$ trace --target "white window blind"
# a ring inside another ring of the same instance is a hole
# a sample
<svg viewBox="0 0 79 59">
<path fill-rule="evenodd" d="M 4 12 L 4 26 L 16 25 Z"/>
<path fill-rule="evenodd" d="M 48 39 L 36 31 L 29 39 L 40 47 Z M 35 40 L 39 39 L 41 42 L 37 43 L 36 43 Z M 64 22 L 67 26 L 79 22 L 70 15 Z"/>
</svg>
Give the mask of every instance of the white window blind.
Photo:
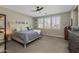
<svg viewBox="0 0 79 59">
<path fill-rule="evenodd" d="M 38 28 L 51 29 L 60 29 L 60 21 L 61 17 L 59 16 L 52 16 L 48 17 L 44 17 L 36 19 L 38 20 Z"/>
<path fill-rule="evenodd" d="M 52 16 L 52 29 L 60 29 L 60 16 Z"/>
<path fill-rule="evenodd" d="M 51 27 L 51 17 L 45 17 L 44 20 L 44 28 L 46 29 L 50 29 Z"/>
<path fill-rule="evenodd" d="M 43 28 L 43 21 L 44 23 L 43 19 L 44 18 L 38 18 L 38 28 Z"/>
</svg>

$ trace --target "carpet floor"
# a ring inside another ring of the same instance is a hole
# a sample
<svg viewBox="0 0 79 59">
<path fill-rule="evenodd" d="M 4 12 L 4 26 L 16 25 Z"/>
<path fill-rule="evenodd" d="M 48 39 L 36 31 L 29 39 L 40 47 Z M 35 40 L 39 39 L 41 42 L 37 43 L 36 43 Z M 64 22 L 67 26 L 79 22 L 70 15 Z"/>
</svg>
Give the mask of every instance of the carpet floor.
<svg viewBox="0 0 79 59">
<path fill-rule="evenodd" d="M 27 48 L 22 48 L 24 47 L 20 44 L 16 42 L 11 40 L 12 41 L 7 42 L 7 52 L 10 53 L 68 53 L 68 42 L 62 38 L 52 37 L 47 36 L 43 36 L 43 37 L 38 39 L 27 45 Z"/>
</svg>

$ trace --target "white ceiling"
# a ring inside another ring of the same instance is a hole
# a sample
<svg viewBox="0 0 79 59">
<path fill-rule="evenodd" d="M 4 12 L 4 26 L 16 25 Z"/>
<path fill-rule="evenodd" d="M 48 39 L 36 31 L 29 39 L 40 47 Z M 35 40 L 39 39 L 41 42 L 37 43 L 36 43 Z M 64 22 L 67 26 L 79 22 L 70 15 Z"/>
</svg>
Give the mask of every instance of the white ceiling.
<svg viewBox="0 0 79 59">
<path fill-rule="evenodd" d="M 17 12 L 28 15 L 29 16 L 36 17 L 49 15 L 58 13 L 67 12 L 71 10 L 73 6 L 74 5 L 39 5 L 45 8 L 39 12 L 41 13 L 38 13 L 32 11 L 36 8 L 36 5 L 3 5 L 0 7 L 3 7 Z"/>
</svg>

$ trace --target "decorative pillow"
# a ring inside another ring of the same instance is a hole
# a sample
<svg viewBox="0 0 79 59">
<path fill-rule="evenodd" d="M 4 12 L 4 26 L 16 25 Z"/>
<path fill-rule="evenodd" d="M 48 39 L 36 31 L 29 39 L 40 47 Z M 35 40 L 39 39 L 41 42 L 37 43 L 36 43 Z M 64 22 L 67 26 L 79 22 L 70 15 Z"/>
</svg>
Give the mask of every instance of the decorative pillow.
<svg viewBox="0 0 79 59">
<path fill-rule="evenodd" d="M 27 30 L 32 30 L 32 28 L 28 27 L 27 26 Z"/>
<path fill-rule="evenodd" d="M 19 28 L 15 28 L 14 32 L 15 31 L 21 31 L 21 29 Z"/>
</svg>

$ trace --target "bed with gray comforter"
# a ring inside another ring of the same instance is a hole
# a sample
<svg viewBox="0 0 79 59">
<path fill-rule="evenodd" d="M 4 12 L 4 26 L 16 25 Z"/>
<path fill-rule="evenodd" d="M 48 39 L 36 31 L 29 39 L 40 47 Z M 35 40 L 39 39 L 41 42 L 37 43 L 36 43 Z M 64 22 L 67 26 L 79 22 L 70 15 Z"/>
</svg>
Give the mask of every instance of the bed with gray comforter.
<svg viewBox="0 0 79 59">
<path fill-rule="evenodd" d="M 24 47 L 26 47 L 26 44 L 42 36 L 39 34 L 39 33 L 32 30 L 27 30 L 23 31 L 18 31 L 14 32 L 13 37 L 18 37 L 20 41 L 21 40 L 23 43 Z M 14 40 L 15 40 L 15 39 L 14 38 Z"/>
</svg>

